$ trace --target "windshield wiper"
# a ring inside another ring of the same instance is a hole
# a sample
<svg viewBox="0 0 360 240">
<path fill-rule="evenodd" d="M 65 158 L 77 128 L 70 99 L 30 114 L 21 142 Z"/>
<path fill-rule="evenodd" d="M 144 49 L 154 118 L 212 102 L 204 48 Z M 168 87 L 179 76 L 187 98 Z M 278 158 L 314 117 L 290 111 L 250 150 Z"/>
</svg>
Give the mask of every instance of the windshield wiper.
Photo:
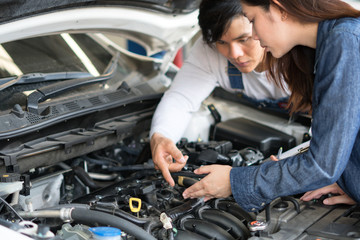
<svg viewBox="0 0 360 240">
<path fill-rule="evenodd" d="M 102 75 L 95 77 L 80 78 L 63 81 L 52 84 L 38 89 L 33 92 L 28 96 L 27 101 L 27 110 L 32 113 L 39 114 L 38 107 L 39 103 L 44 101 L 51 97 L 55 96 L 59 94 L 85 85 L 102 82 L 102 81 L 106 81 L 110 79 L 115 75 L 118 64 L 117 63 L 120 55 L 118 52 L 111 60 L 108 66 Z"/>
<path fill-rule="evenodd" d="M 78 78 L 84 78 L 92 76 L 90 73 L 86 72 L 56 72 L 54 73 L 31 73 L 15 77 L 12 77 L 0 79 L 0 91 L 9 87 L 16 84 L 25 84 L 43 82 L 45 81 L 62 80 Z"/>
</svg>

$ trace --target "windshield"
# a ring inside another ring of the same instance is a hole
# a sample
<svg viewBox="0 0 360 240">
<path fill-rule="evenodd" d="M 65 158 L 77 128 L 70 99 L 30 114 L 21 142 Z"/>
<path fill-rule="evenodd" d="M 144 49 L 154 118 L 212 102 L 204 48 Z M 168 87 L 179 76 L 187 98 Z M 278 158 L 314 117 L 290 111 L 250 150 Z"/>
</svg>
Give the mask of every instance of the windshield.
<svg viewBox="0 0 360 240">
<path fill-rule="evenodd" d="M 42 73 L 65 72 L 88 72 L 94 76 L 98 76 L 103 73 L 112 57 L 112 55 L 86 34 L 72 34 L 64 33 L 59 35 L 53 35 L 15 41 L 0 45 L 0 74 L 0 78 L 4 78 L 24 75 L 30 73 Z"/>
</svg>

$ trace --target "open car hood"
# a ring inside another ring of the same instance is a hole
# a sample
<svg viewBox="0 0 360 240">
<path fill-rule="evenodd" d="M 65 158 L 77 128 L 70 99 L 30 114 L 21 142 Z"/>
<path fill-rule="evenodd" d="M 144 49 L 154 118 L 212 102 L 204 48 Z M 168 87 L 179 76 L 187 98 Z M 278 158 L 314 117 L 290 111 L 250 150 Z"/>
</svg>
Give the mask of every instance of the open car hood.
<svg viewBox="0 0 360 240">
<path fill-rule="evenodd" d="M 51 1 L 27 0 L 9 1 L 5 0 L 0 2 L 0 30 L 2 33 L 0 37 L 0 43 L 32 37 L 40 36 L 51 33 L 68 32 L 78 32 L 90 30 L 121 30 L 126 37 L 142 45 L 149 56 L 160 51 L 165 51 L 173 53 L 163 58 L 172 60 L 177 49 L 181 47 L 186 42 L 199 30 L 197 23 L 198 8 L 199 1 L 185 1 L 181 0 L 177 1 L 163 0 L 127 1 L 111 1 L 79 0 L 71 1 L 67 0 L 63 1 L 49 0 Z"/>
</svg>

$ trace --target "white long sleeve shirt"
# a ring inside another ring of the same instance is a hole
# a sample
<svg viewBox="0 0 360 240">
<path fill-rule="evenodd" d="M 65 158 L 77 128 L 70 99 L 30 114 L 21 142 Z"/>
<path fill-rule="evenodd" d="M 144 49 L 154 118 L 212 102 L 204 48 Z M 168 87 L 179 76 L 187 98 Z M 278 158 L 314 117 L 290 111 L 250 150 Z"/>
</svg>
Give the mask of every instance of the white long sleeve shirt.
<svg viewBox="0 0 360 240">
<path fill-rule="evenodd" d="M 153 117 L 151 126 L 150 137 L 156 132 L 160 133 L 176 142 L 180 139 L 191 119 L 192 113 L 196 112 L 200 108 L 202 101 L 206 99 L 215 88 L 219 86 L 230 92 L 241 91 L 249 97 L 256 99 L 277 99 L 289 96 L 289 92 L 281 89 L 267 79 L 265 72 L 257 72 L 243 73 L 242 76 L 244 86 L 244 90 L 235 89 L 231 88 L 229 77 L 227 73 L 228 65 L 227 59 L 217 51 L 215 47 L 211 49 L 200 37 L 192 48 L 189 56 L 177 74 L 173 82 L 162 98 L 157 108 Z"/>
</svg>

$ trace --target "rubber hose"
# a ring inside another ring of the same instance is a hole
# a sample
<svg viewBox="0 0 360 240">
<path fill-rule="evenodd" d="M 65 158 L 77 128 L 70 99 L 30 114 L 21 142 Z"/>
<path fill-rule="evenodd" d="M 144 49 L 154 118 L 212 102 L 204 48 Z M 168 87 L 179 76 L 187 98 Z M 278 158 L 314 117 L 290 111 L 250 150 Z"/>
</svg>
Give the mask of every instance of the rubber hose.
<svg viewBox="0 0 360 240">
<path fill-rule="evenodd" d="M 137 225 L 142 225 L 145 231 L 150 233 L 152 229 L 156 227 L 162 227 L 162 223 L 158 221 L 154 220 L 156 219 L 151 217 L 147 218 L 139 218 L 132 215 L 120 209 L 112 209 L 100 206 L 95 205 L 90 208 L 93 210 L 108 213 L 119 217 L 129 221 Z"/>
<path fill-rule="evenodd" d="M 78 176 L 81 181 L 87 186 L 94 190 L 107 186 L 104 184 L 99 184 L 94 181 L 84 169 L 78 166 L 77 166 L 73 168 L 73 170 L 76 176 Z"/>
<path fill-rule="evenodd" d="M 95 205 L 91 207 L 91 210 L 93 210 L 106 213 L 111 214 L 124 219 L 138 225 L 143 225 L 151 221 L 151 219 L 147 218 L 139 218 L 132 215 L 122 210 L 118 209 L 109 208 L 101 206 Z"/>
<path fill-rule="evenodd" d="M 295 209 L 298 214 L 300 213 L 300 206 L 298 202 L 292 197 L 286 196 L 280 198 L 282 199 L 280 200 L 285 201 L 291 201 L 289 202 L 293 203 Z"/>
<path fill-rule="evenodd" d="M 165 211 L 166 215 L 173 221 L 174 221 L 179 217 L 183 215 L 192 211 L 197 207 L 203 204 L 204 203 L 203 198 L 194 198 L 196 199 L 191 199 L 187 201 L 183 204 L 179 206 L 175 207 Z"/>
<path fill-rule="evenodd" d="M 125 232 L 133 236 L 137 239 L 142 240 L 157 240 L 153 236 L 140 227 L 130 222 L 115 216 L 101 212 L 91 210 L 79 209 L 74 209 L 71 213 L 71 217 L 77 222 L 93 226 L 96 224 L 101 226 L 102 225 L 106 226 L 108 225 L 120 229 Z"/>
</svg>

